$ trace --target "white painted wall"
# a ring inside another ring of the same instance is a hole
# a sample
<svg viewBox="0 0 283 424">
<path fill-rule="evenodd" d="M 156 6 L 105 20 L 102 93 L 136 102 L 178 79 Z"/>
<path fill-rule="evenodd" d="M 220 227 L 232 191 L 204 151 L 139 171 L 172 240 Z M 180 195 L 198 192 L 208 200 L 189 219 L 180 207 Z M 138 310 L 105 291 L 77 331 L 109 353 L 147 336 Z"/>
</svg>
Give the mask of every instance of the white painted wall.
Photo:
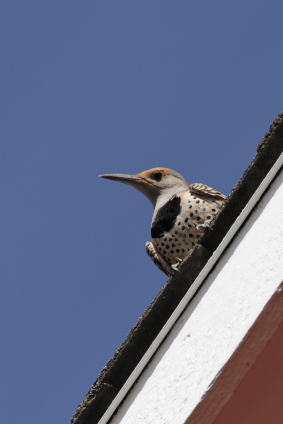
<svg viewBox="0 0 283 424">
<path fill-rule="evenodd" d="M 281 173 L 241 231 L 227 250 L 204 285 L 186 309 L 141 376 L 125 400 L 115 417 L 111 420 L 111 424 L 160 424 L 179 424 L 184 423 L 220 371 L 237 347 L 283 279 L 283 173 Z"/>
</svg>

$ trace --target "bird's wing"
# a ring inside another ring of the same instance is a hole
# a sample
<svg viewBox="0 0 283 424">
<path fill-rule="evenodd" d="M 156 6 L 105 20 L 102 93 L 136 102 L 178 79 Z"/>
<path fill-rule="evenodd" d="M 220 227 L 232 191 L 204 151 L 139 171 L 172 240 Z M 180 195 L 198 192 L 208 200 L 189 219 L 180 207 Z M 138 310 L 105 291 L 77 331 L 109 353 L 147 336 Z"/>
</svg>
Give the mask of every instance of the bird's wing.
<svg viewBox="0 0 283 424">
<path fill-rule="evenodd" d="M 215 198 L 215 200 L 225 200 L 226 198 L 226 196 L 212 188 L 206 185 L 199 183 L 194 183 L 189 185 L 189 190 L 193 193 L 195 193 L 201 195 L 207 195 L 211 196 Z"/>
<path fill-rule="evenodd" d="M 152 242 L 147 242 L 146 245 L 146 251 L 151 260 L 152 260 L 157 267 L 169 277 L 174 273 L 173 269 L 171 267 L 159 253 L 156 248 Z"/>
</svg>

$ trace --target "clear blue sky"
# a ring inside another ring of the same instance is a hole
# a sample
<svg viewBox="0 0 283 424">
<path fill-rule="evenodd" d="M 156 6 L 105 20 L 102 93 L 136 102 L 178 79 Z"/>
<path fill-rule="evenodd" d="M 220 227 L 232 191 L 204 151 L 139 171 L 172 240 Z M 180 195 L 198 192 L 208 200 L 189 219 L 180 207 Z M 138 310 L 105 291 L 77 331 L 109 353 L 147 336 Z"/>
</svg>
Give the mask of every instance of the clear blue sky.
<svg viewBox="0 0 283 424">
<path fill-rule="evenodd" d="M 144 244 L 150 237 L 152 206 L 142 194 L 125 185 L 97 178 L 102 173 L 136 173 L 158 166 L 170 167 L 181 173 L 190 183 L 202 182 L 228 195 L 255 155 L 257 145 L 283 107 L 283 1 L 141 1 L 69 1 L 3 0 L 0 6 L 1 89 L 0 220 L 1 306 L 1 424 L 48 424 L 67 423 L 93 382 L 166 281 L 166 277 L 155 267 L 146 254 Z"/>
</svg>

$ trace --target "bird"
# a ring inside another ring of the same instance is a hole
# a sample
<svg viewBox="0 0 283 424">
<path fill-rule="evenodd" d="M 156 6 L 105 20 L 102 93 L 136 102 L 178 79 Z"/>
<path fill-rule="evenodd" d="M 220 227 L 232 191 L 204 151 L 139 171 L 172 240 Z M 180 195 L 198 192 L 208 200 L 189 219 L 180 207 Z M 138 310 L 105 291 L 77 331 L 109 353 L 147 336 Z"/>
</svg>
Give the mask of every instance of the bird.
<svg viewBox="0 0 283 424">
<path fill-rule="evenodd" d="M 204 184 L 198 183 L 189 184 L 178 172 L 168 168 L 158 167 L 133 175 L 127 174 L 107 174 L 99 175 L 99 177 L 123 183 L 131 186 L 139 191 L 147 197 L 153 205 L 154 209 L 151 225 L 151 233 L 152 241 L 146 242 L 146 251 L 148 255 L 158 268 L 169 277 L 179 270 L 180 265 L 189 252 L 194 248 L 203 232 L 224 205 L 226 197 L 225 195 Z"/>
</svg>

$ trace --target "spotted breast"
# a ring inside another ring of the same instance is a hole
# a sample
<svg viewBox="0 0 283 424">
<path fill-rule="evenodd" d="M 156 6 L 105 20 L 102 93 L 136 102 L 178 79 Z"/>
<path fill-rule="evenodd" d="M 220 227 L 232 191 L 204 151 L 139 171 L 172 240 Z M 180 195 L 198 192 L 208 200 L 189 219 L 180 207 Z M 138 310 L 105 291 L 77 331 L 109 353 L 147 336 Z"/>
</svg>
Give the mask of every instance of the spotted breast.
<svg viewBox="0 0 283 424">
<path fill-rule="evenodd" d="M 224 200 L 216 198 L 210 195 L 203 193 L 198 193 L 192 189 L 188 189 L 172 197 L 164 206 L 160 208 L 152 224 L 151 233 L 154 245 L 159 253 L 168 263 L 172 264 L 176 263 L 176 257 L 183 259 L 187 254 L 195 245 L 199 238 L 223 204 Z"/>
</svg>

